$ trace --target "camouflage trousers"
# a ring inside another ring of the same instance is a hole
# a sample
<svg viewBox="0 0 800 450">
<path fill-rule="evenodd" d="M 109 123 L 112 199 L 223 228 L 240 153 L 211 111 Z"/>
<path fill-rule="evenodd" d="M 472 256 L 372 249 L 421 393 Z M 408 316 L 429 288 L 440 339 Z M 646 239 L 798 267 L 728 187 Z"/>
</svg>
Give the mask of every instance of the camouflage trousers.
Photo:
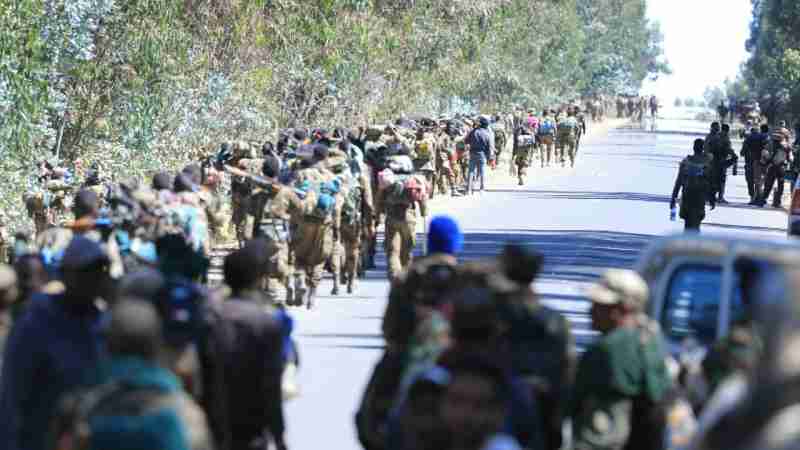
<svg viewBox="0 0 800 450">
<path fill-rule="evenodd" d="M 358 273 L 361 268 L 362 236 L 362 228 L 360 224 L 352 225 L 347 225 L 343 224 L 341 233 L 343 252 L 342 260 L 344 269 L 341 275 L 341 282 L 348 285 L 348 290 L 351 294 L 352 286 L 358 278 Z"/>
<path fill-rule="evenodd" d="M 231 206 L 232 211 L 231 222 L 234 227 L 237 241 L 241 244 L 252 238 L 252 217 L 249 213 L 249 202 L 245 199 L 233 196 Z"/>
<path fill-rule="evenodd" d="M 304 223 L 297 227 L 293 234 L 292 247 L 294 258 L 294 287 L 296 300 L 302 298 L 305 294 L 310 292 L 309 301 L 313 301 L 314 294 L 321 281 L 324 271 L 326 262 L 332 261 L 334 255 L 338 250 L 338 243 L 334 242 L 333 229 L 330 224 Z M 340 265 L 333 263 L 331 269 L 338 271 Z"/>
<path fill-rule="evenodd" d="M 555 141 L 553 136 L 545 135 L 540 137 L 540 145 L 541 167 L 549 166 L 551 162 L 553 155 L 555 147 Z"/>
<path fill-rule="evenodd" d="M 388 279 L 393 280 L 407 269 L 412 260 L 412 253 L 416 243 L 416 221 L 402 221 L 392 220 L 387 216 L 385 230 L 385 238 L 384 245 L 388 262 Z"/>
<path fill-rule="evenodd" d="M 571 137 L 565 137 L 559 138 L 557 148 L 557 155 L 562 165 L 565 163 L 567 157 L 569 158 L 571 166 L 574 166 L 576 153 L 576 143 L 575 138 L 570 136 Z"/>
</svg>

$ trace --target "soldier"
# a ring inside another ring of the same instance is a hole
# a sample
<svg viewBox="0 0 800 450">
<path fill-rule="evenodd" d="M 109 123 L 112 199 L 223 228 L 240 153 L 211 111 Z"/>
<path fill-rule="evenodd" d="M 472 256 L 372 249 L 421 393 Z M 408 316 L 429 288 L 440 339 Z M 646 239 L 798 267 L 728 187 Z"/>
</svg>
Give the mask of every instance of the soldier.
<svg viewBox="0 0 800 450">
<path fill-rule="evenodd" d="M 414 175 L 404 180 L 398 181 L 379 192 L 379 213 L 385 214 L 385 239 L 384 243 L 388 264 L 388 279 L 393 280 L 407 269 L 412 260 L 412 252 L 416 243 L 417 209 L 424 221 L 427 216 L 427 207 L 424 182 Z"/>
<path fill-rule="evenodd" d="M 252 226 L 248 226 L 248 218 L 250 217 L 252 210 L 250 203 L 250 196 L 252 192 L 252 187 L 248 179 L 235 176 L 231 178 L 231 207 L 232 211 L 231 224 L 234 226 L 237 240 L 240 248 L 243 248 L 245 242 L 252 237 L 250 233 Z M 256 168 L 258 164 L 249 162 L 255 158 L 255 155 L 251 148 L 243 143 L 225 143 L 221 145 L 220 154 L 228 155 L 229 158 L 227 163 L 247 171 L 253 174 L 257 174 L 260 167 Z"/>
<path fill-rule="evenodd" d="M 413 159 L 415 171 L 422 174 L 426 179 L 429 191 L 429 196 L 432 200 L 434 196 L 435 188 L 437 184 L 436 161 L 433 159 L 438 151 L 438 142 L 430 131 L 424 127 L 420 127 L 417 131 L 416 136 L 416 140 L 414 146 Z"/>
<path fill-rule="evenodd" d="M 330 150 L 322 144 L 315 144 L 311 147 L 313 154 L 312 159 L 303 161 L 297 173 L 295 184 L 297 188 L 305 191 L 306 199 L 303 213 L 292 226 L 292 236 L 291 245 L 294 257 L 295 271 L 295 306 L 301 306 L 305 303 L 308 309 L 312 308 L 325 264 L 333 255 L 335 250 L 335 243 L 339 242 L 341 213 L 340 183 L 324 165 Z M 338 291 L 339 280 L 334 276 L 334 291 Z"/>
<path fill-rule="evenodd" d="M 754 127 L 750 129 L 746 137 L 742 146 L 741 154 L 745 159 L 745 173 L 750 199 L 749 205 L 756 205 L 760 202 L 763 191 L 763 170 L 760 164 L 762 157 L 762 153 L 766 150 L 769 139 L 768 133 L 769 129 L 767 125 L 762 125 L 760 130 Z"/>
<path fill-rule="evenodd" d="M 577 142 L 577 136 L 580 125 L 579 124 L 572 109 L 568 109 L 567 117 L 559 122 L 557 129 L 558 131 L 557 145 L 558 153 L 562 167 L 565 165 L 565 151 L 570 160 L 571 167 L 574 167 Z"/>
<path fill-rule="evenodd" d="M 343 201 L 341 213 L 341 243 L 344 248 L 344 261 L 341 282 L 346 285 L 348 294 L 353 294 L 356 289 L 358 275 L 361 268 L 361 256 L 363 245 L 369 238 L 375 234 L 374 227 L 374 207 L 372 199 L 372 189 L 368 169 L 366 165 L 352 158 L 349 162 L 352 176 L 351 182 L 343 194 Z M 346 146 L 351 144 L 346 139 L 339 146 Z"/>
<path fill-rule="evenodd" d="M 268 250 L 267 259 L 268 266 L 265 271 L 264 288 L 267 300 L 274 304 L 278 302 L 278 292 L 282 287 L 286 293 L 285 301 L 287 305 L 293 305 L 295 301 L 294 288 L 289 281 L 293 271 L 290 262 L 289 248 L 290 236 L 290 222 L 292 217 L 298 215 L 303 209 L 303 203 L 297 195 L 291 188 L 281 185 L 278 179 L 280 168 L 280 162 L 276 156 L 270 155 L 265 158 L 262 169 L 262 174 L 271 185 L 258 185 L 254 191 L 252 201 L 256 212 L 254 228 L 252 232 L 254 238 L 263 239 Z"/>
<path fill-rule="evenodd" d="M 710 202 L 712 211 L 716 205 L 716 200 L 712 194 L 709 163 L 707 158 L 704 154 L 704 143 L 703 139 L 696 139 L 693 148 L 694 154 L 687 157 L 681 162 L 675 182 L 671 199 L 670 208 L 675 209 L 678 195 L 682 192 L 680 208 L 680 217 L 685 220 L 685 230 L 699 231 L 701 222 L 705 217 L 705 202 Z"/>
<path fill-rule="evenodd" d="M 724 196 L 726 181 L 728 167 L 734 166 L 733 174 L 735 177 L 738 158 L 732 148 L 729 133 L 730 129 L 728 124 L 724 124 L 720 127 L 716 121 L 712 126 L 712 130 L 706 141 L 706 153 L 713 158 L 711 161 L 713 187 L 714 191 L 713 195 L 717 195 L 717 202 L 723 204 L 728 203 Z"/>
<path fill-rule="evenodd" d="M 523 125 L 517 128 L 514 138 L 513 147 L 513 163 L 517 168 L 518 183 L 520 186 L 524 185 L 527 174 L 527 169 L 530 164 L 531 154 L 533 153 L 536 141 L 533 132 L 529 127 Z"/>
<path fill-rule="evenodd" d="M 773 196 L 772 206 L 779 209 L 781 206 L 785 182 L 785 175 L 787 164 L 791 164 L 792 160 L 792 150 L 789 143 L 790 137 L 789 131 L 784 128 L 780 128 L 772 134 L 768 148 L 768 155 L 761 160 L 761 165 L 766 168 L 766 175 L 763 194 L 758 205 L 763 207 L 766 203 L 769 196 L 772 192 L 773 186 L 775 186 L 775 192 Z"/>
<path fill-rule="evenodd" d="M 537 133 L 537 137 L 539 141 L 541 162 L 542 167 L 549 166 L 551 161 L 555 145 L 555 139 L 557 126 L 549 111 L 545 110 L 544 109 Z"/>
<path fill-rule="evenodd" d="M 439 139 L 436 152 L 436 161 L 438 176 L 437 178 L 440 194 L 446 194 L 445 183 L 446 180 L 450 188 L 451 196 L 456 196 L 456 174 L 454 168 L 457 163 L 457 159 L 455 150 L 453 137 L 449 131 L 451 130 L 449 124 L 445 124 Z"/>
<path fill-rule="evenodd" d="M 663 438 L 666 422 L 661 406 L 671 385 L 665 362 L 665 354 L 661 346 L 661 337 L 657 326 L 643 314 L 648 298 L 648 286 L 637 273 L 627 270 L 614 269 L 606 272 L 601 281 L 590 290 L 588 295 L 592 303 L 591 316 L 593 328 L 601 333 L 601 337 L 586 351 L 578 365 L 570 408 L 570 414 L 573 420 L 573 437 L 575 450 L 639 448 L 663 448 Z"/>
</svg>

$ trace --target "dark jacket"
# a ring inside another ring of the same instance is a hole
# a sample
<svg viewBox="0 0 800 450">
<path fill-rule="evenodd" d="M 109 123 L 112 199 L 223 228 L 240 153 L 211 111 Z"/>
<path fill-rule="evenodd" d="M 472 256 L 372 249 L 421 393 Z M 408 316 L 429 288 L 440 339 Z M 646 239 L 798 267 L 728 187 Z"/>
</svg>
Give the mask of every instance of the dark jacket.
<svg viewBox="0 0 800 450">
<path fill-rule="evenodd" d="M 470 147 L 471 154 L 482 153 L 488 161 L 493 158 L 494 142 L 493 136 L 490 129 L 481 127 L 473 130 L 467 137 L 467 143 Z"/>
<path fill-rule="evenodd" d="M 748 135 L 743 144 L 742 149 L 742 154 L 748 161 L 760 161 L 762 152 L 768 144 L 769 136 L 766 134 L 758 132 Z"/>
<path fill-rule="evenodd" d="M 214 310 L 205 341 L 200 349 L 205 395 L 203 400 L 205 408 L 209 413 L 209 420 L 219 448 L 229 448 L 230 443 L 257 438 L 267 431 L 276 439 L 282 440 L 285 429 L 282 392 L 282 376 L 285 365 L 286 322 L 275 312 L 266 311 L 264 304 L 256 300 L 231 298 L 225 301 Z"/>
<path fill-rule="evenodd" d="M 63 304 L 63 296 L 34 296 L 22 317 L 14 325 L 5 350 L 0 401 L 0 441 L 6 450 L 45 450 L 50 426 L 55 406 L 62 395 L 84 384 L 86 375 L 105 355 L 101 330 L 104 314 L 93 308 L 87 314 L 77 315 Z"/>
</svg>

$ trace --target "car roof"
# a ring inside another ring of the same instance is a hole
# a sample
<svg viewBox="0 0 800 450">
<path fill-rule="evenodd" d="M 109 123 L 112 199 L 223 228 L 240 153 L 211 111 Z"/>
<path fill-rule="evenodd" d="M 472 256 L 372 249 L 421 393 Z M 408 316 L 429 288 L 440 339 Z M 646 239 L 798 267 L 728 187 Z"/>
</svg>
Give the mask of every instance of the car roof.
<svg viewBox="0 0 800 450">
<path fill-rule="evenodd" d="M 658 259 L 688 256 L 716 259 L 720 259 L 735 252 L 739 256 L 748 256 L 765 260 L 777 264 L 800 267 L 800 243 L 786 239 L 768 238 L 757 238 L 726 235 L 688 234 L 679 234 L 659 238 L 645 249 L 640 256 L 635 268 L 641 273 L 653 269 L 652 265 L 659 265 Z"/>
</svg>

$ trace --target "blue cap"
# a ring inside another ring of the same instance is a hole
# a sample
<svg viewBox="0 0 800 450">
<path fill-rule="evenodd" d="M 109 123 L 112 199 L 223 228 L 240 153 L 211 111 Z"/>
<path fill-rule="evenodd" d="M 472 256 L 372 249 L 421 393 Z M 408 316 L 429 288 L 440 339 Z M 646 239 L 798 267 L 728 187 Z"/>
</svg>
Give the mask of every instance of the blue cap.
<svg viewBox="0 0 800 450">
<path fill-rule="evenodd" d="M 457 222 L 448 216 L 437 216 L 431 221 L 428 234 L 428 254 L 439 253 L 454 255 L 461 252 L 463 248 L 463 235 Z"/>
</svg>

